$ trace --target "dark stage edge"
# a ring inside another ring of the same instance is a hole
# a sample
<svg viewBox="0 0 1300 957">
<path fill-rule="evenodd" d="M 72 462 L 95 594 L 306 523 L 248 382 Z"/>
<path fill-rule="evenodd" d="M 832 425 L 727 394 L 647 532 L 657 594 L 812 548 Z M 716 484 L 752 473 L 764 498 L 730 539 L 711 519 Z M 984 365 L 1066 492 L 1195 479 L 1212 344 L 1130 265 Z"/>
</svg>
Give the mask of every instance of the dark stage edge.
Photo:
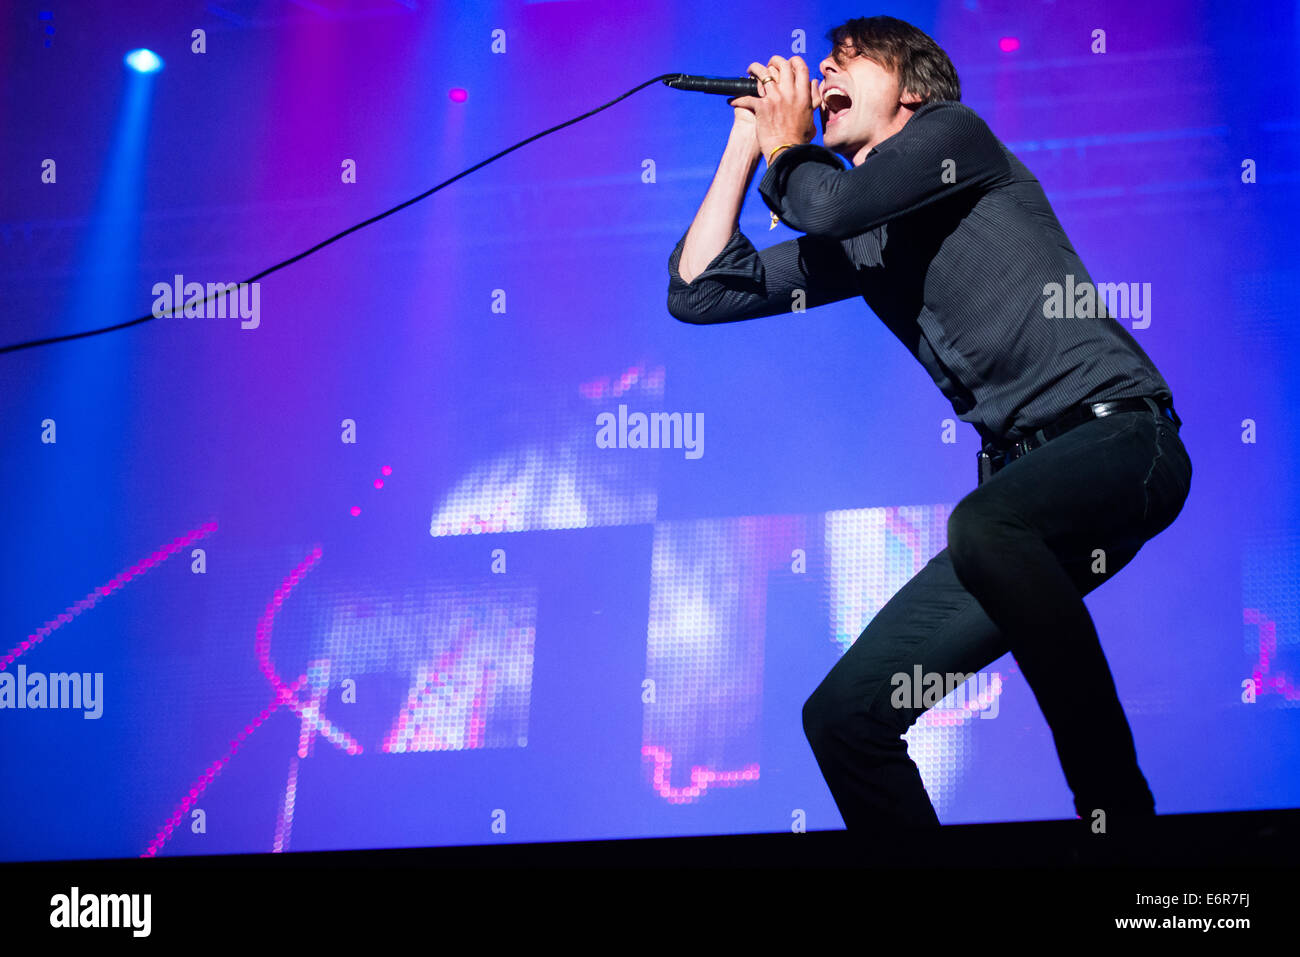
<svg viewBox="0 0 1300 957">
<path fill-rule="evenodd" d="M 1194 934 L 1243 945 L 1293 934 L 1300 903 L 1300 809 L 1158 816 L 1145 836 L 1094 835 L 1078 820 L 947 826 L 926 834 L 854 835 L 844 830 L 759 834 L 348 851 L 0 863 L 0 889 L 6 938 L 75 936 L 85 941 L 134 940 L 128 928 L 50 928 L 53 894 L 150 894 L 152 939 L 192 943 L 198 930 L 209 941 L 375 942 L 398 927 L 470 928 L 477 935 L 529 938 L 541 926 L 566 926 L 566 951 L 580 940 L 603 953 L 635 927 L 654 934 L 668 927 L 677 947 L 725 934 L 729 948 L 742 941 L 781 951 L 781 934 L 802 950 L 845 921 L 863 933 L 896 926 L 921 941 L 974 944 L 1032 932 L 1042 942 L 1097 936 L 1171 941 Z M 719 881 L 681 872 L 727 870 Z M 1123 923 L 1131 918 L 1166 922 L 1145 929 Z M 605 876 L 610 870 L 643 870 L 633 878 Z M 537 870 L 556 872 L 539 881 Z"/>
<path fill-rule="evenodd" d="M 985 866 L 1020 868 L 1066 868 L 1099 866 L 1296 868 L 1300 864 L 1300 809 L 1160 815 L 1143 834 L 1091 834 L 1084 822 L 1078 819 L 947 826 L 925 833 L 903 831 L 865 836 L 841 830 L 556 842 L 482 844 L 442 847 L 223 855 L 196 855 L 0 863 L 0 870 L 37 872 L 43 869 L 105 869 L 146 873 L 175 868 L 194 869 L 305 867 L 353 868 L 638 867 L 930 867 L 933 859 L 926 854 L 955 854 Z"/>
</svg>

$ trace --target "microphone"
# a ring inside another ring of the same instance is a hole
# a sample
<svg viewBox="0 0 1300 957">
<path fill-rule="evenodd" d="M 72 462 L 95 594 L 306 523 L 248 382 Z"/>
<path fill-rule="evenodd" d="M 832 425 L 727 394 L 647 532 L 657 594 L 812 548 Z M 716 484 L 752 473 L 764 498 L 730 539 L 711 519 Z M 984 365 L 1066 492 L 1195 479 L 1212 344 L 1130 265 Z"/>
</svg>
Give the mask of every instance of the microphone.
<svg viewBox="0 0 1300 957">
<path fill-rule="evenodd" d="M 725 95 L 729 97 L 758 96 L 759 81 L 752 76 L 734 78 L 730 77 L 715 77 L 684 74 L 678 74 L 662 81 L 667 86 L 682 90 Z"/>
</svg>

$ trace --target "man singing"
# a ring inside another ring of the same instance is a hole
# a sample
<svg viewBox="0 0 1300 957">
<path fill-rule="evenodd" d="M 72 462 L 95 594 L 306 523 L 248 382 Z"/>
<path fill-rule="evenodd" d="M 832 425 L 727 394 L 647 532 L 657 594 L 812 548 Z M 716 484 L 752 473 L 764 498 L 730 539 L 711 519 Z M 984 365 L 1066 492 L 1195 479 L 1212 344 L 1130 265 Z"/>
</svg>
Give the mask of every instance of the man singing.
<svg viewBox="0 0 1300 957">
<path fill-rule="evenodd" d="M 828 33 L 833 53 L 821 62 L 819 84 L 800 57 L 750 64 L 760 95 L 732 99 L 735 120 L 715 177 L 694 221 L 669 258 L 668 312 L 685 323 L 712 324 L 764 317 L 860 296 L 927 370 L 961 419 L 976 427 L 982 442 L 978 485 L 951 512 L 944 548 L 884 606 L 807 700 L 802 725 L 848 830 L 878 833 L 940 824 L 901 737 L 926 709 L 894 706 L 892 676 L 902 673 L 974 674 L 1011 651 L 1049 724 L 1077 814 L 1096 832 L 1137 834 L 1154 818 L 1154 802 L 1084 597 L 1127 564 L 1144 543 L 1174 522 L 1189 492 L 1192 471 L 1166 381 L 1127 330 L 1103 309 L 1047 310 L 1048 288 L 1089 289 L 1091 280 L 1034 176 L 960 100 L 959 80 L 950 59 L 928 35 L 903 21 L 884 16 L 851 20 Z M 739 210 L 761 155 L 768 163 L 759 191 L 774 215 L 803 236 L 758 251 L 738 228 Z M 815 145 L 814 111 L 820 112 L 824 146 Z"/>
</svg>

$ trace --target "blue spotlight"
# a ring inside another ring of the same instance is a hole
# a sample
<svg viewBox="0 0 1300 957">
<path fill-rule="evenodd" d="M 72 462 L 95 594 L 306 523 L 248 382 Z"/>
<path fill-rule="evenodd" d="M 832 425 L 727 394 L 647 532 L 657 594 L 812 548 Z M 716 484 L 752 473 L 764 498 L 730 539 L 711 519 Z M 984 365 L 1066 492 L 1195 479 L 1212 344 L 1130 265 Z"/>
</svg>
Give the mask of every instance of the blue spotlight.
<svg viewBox="0 0 1300 957">
<path fill-rule="evenodd" d="M 124 60 L 125 64 L 134 71 L 145 74 L 157 72 L 163 68 L 163 61 L 154 53 L 147 49 L 136 49 L 125 55 Z"/>
</svg>

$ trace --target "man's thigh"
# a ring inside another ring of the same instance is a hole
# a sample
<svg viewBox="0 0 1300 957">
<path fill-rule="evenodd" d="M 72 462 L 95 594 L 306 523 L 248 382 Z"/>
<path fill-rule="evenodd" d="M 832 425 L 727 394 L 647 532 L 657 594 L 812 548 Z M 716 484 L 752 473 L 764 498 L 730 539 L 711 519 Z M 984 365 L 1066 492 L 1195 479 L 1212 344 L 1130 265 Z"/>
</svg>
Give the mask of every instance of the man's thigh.
<svg viewBox="0 0 1300 957">
<path fill-rule="evenodd" d="M 1086 422 L 1007 465 L 957 503 L 949 528 L 972 517 L 1016 522 L 1036 534 L 1051 550 L 1084 595 L 1125 567 L 1145 542 L 1146 479 L 1155 455 L 1155 429 L 1148 411 L 1117 414 Z M 986 560 L 997 561 L 999 556 L 990 553 Z"/>
<path fill-rule="evenodd" d="M 1017 516 L 1049 542 L 1093 536 L 1115 540 L 1119 537 L 1140 536 L 1146 503 L 1145 481 L 1155 454 L 1153 425 L 1149 411 L 1119 413 L 1085 422 L 1007 465 L 964 498 L 958 506 L 1006 510 Z"/>
<path fill-rule="evenodd" d="M 861 719 L 869 719 L 902 733 L 928 709 L 905 706 L 896 708 L 892 701 L 895 675 L 905 675 L 910 683 L 918 665 L 923 674 L 969 674 L 979 671 L 1009 651 L 1009 645 L 977 601 L 958 582 L 946 547 L 886 603 L 828 674 L 815 694 L 833 705 L 838 713 Z"/>
</svg>

